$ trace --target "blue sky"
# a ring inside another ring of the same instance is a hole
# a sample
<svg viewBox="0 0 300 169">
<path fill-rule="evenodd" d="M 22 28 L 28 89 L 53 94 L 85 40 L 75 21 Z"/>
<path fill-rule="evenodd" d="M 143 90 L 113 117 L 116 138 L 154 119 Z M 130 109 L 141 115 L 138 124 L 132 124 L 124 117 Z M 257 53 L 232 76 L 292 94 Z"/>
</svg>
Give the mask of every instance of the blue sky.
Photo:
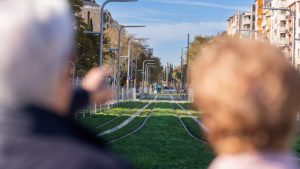
<svg viewBox="0 0 300 169">
<path fill-rule="evenodd" d="M 250 5 L 255 0 L 139 0 L 138 2 L 124 3 L 111 3 L 106 7 L 112 14 L 112 15 L 121 25 L 146 25 L 146 28 L 133 28 L 126 30 L 129 32 L 136 35 L 138 37 L 144 37 L 151 38 L 148 43 L 154 50 L 154 55 L 160 57 L 163 64 L 170 63 L 176 65 L 180 64 L 181 47 L 182 48 L 187 46 L 187 34 L 191 33 L 191 39 L 197 35 L 212 35 L 226 30 L 227 25 L 226 20 L 238 10 L 245 10 L 250 9 Z M 102 4 L 105 0 L 97 0 L 98 4 Z"/>
</svg>

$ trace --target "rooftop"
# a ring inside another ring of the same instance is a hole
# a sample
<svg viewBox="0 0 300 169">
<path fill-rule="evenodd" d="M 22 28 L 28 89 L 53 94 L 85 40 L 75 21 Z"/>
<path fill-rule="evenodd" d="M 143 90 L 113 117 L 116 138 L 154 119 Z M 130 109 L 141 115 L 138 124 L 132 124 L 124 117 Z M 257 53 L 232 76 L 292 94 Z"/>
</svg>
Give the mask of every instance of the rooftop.
<svg viewBox="0 0 300 169">
<path fill-rule="evenodd" d="M 92 6 L 96 6 L 99 7 L 99 5 L 94 1 L 96 0 L 84 0 L 84 5 Z"/>
</svg>

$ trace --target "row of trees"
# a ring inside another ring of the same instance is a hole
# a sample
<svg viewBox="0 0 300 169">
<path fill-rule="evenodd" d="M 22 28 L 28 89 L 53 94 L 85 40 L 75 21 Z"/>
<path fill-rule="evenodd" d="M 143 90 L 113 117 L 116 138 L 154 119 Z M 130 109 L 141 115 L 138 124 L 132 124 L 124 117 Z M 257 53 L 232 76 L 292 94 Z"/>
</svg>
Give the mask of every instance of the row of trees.
<svg viewBox="0 0 300 169">
<path fill-rule="evenodd" d="M 167 75 L 168 77 L 169 86 L 178 89 L 187 87 L 187 83 L 188 79 L 187 72 L 188 67 L 187 62 L 192 63 L 200 54 L 205 46 L 209 44 L 216 36 L 206 36 L 199 35 L 194 38 L 194 39 L 190 46 L 188 57 L 186 51 L 185 56 L 186 56 L 183 60 L 182 66 L 179 66 L 175 67 L 171 64 L 170 64 L 168 69 L 167 66 L 164 70 L 163 80 L 167 81 Z M 222 34 L 218 35 L 217 36 L 222 36 Z"/>
<path fill-rule="evenodd" d="M 87 71 L 94 67 L 99 66 L 99 36 L 90 34 L 89 35 L 84 33 L 85 30 L 89 30 L 90 26 L 84 22 L 80 14 L 83 4 L 83 0 L 69 0 L 73 10 L 76 21 L 76 36 L 74 45 L 76 49 L 75 57 L 76 71 L 76 76 L 81 77 L 85 75 Z M 142 42 L 133 42 L 131 46 L 132 48 L 132 55 L 131 68 L 132 78 L 136 80 L 137 84 L 140 84 L 142 80 L 142 76 L 139 70 L 142 70 L 143 61 L 148 59 L 155 60 L 158 66 L 151 71 L 150 82 L 161 81 L 162 68 L 161 63 L 159 58 L 152 56 L 152 52 L 145 48 Z M 109 49 L 116 49 L 118 46 L 118 29 L 106 29 L 104 33 L 103 59 L 103 63 L 111 66 L 113 70 L 117 70 L 117 52 Z M 135 36 L 127 32 L 123 32 L 121 40 L 121 56 L 128 56 L 128 41 Z M 127 75 L 127 58 L 121 58 L 121 84 L 123 87 L 126 83 Z M 116 78 L 117 71 L 113 71 L 116 73 L 111 75 Z"/>
</svg>

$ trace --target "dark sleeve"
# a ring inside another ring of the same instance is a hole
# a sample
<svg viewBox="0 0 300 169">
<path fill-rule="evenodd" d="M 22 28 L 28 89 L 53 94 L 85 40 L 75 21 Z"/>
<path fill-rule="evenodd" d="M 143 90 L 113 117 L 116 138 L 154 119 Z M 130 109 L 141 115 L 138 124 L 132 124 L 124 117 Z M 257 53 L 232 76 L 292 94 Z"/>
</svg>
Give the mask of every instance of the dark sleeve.
<svg viewBox="0 0 300 169">
<path fill-rule="evenodd" d="M 73 95 L 69 110 L 69 114 L 73 114 L 82 109 L 89 104 L 89 97 L 90 97 L 89 93 L 85 90 L 81 88 L 77 88 L 73 91 Z"/>
</svg>

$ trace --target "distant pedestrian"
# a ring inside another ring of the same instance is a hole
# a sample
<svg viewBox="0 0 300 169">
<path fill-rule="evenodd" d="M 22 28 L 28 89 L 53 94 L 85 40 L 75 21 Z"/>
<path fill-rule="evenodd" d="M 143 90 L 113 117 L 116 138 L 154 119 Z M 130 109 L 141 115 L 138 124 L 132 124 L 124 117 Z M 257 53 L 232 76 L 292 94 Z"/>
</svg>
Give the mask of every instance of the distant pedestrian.
<svg viewBox="0 0 300 169">
<path fill-rule="evenodd" d="M 0 7 L 0 153 L 0 169 L 113 169 L 130 168 L 125 162 L 103 149 L 102 144 L 85 130 L 78 126 L 69 118 L 73 112 L 91 102 L 105 103 L 112 95 L 111 91 L 107 90 L 103 84 L 107 72 L 105 68 L 101 69 L 97 68 L 90 71 L 84 80 L 83 88 L 73 92 L 70 83 L 69 67 L 72 51 L 74 25 L 69 5 L 66 0 L 0 0 Z"/>
<path fill-rule="evenodd" d="M 269 44 L 247 40 L 243 40 L 227 38 L 227 39 L 213 41 L 212 45 L 207 47 L 201 54 L 190 69 L 191 73 L 191 83 L 194 93 L 195 105 L 204 112 L 203 117 L 203 121 L 208 129 L 207 136 L 209 142 L 217 154 L 217 158 L 213 162 L 209 168 L 212 169 L 294 169 L 298 168 L 297 161 L 292 152 L 293 139 L 295 135 L 296 113 L 299 112 L 300 104 L 300 78 L 298 73 L 288 62 L 282 52 Z"/>
</svg>

